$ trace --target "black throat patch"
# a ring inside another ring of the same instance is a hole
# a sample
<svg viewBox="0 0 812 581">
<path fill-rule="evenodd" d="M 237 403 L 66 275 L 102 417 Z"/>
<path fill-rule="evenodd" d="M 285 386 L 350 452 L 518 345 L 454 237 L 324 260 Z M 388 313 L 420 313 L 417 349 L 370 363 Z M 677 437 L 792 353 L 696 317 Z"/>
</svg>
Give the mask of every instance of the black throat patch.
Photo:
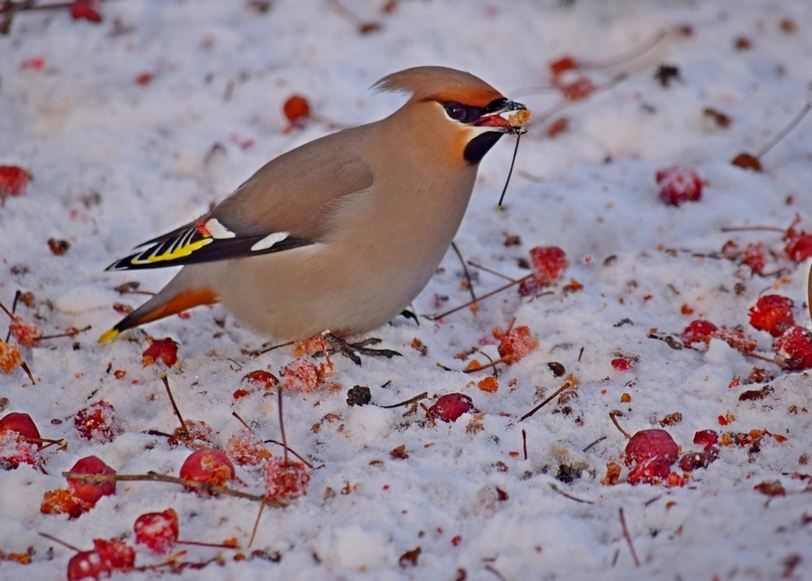
<svg viewBox="0 0 812 581">
<path fill-rule="evenodd" d="M 479 135 L 472 139 L 465 147 L 463 155 L 464 159 L 471 165 L 475 165 L 479 163 L 485 155 L 505 133 L 497 131 L 491 131 Z"/>
</svg>

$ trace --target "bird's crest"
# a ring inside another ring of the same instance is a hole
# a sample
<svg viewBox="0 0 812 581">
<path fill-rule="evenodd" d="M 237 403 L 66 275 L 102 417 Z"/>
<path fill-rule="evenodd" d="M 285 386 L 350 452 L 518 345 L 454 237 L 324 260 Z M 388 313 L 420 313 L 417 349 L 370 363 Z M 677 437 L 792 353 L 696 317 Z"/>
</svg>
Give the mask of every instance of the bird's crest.
<svg viewBox="0 0 812 581">
<path fill-rule="evenodd" d="M 497 90 L 477 77 L 469 73 L 439 66 L 424 66 L 411 68 L 391 74 L 379 80 L 373 85 L 373 89 L 383 92 L 397 92 L 411 95 L 410 101 L 422 101 L 435 100 L 443 102 L 450 101 L 455 101 L 469 105 L 484 107 L 496 99 L 504 97 Z"/>
</svg>

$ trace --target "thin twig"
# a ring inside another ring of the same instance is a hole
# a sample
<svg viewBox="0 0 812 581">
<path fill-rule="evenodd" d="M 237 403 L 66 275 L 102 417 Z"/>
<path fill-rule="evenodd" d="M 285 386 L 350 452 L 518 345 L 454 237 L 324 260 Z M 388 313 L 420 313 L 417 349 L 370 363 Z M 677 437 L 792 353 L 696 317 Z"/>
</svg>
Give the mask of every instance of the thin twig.
<svg viewBox="0 0 812 581">
<path fill-rule="evenodd" d="M 190 437 L 190 433 L 188 429 L 177 405 L 173 396 L 168 380 L 167 375 L 164 373 L 161 374 L 161 379 L 164 385 L 168 395 L 175 414 L 179 420 L 182 428 L 186 435 Z"/>
<path fill-rule="evenodd" d="M 42 341 L 42 340 L 59 338 L 68 337 L 73 337 L 78 334 L 86 332 L 93 328 L 91 324 L 81 329 L 63 333 L 51 335 L 45 335 L 34 338 L 35 341 Z"/>
<path fill-rule="evenodd" d="M 792 121 L 769 142 L 763 147 L 762 147 L 754 157 L 758 159 L 767 153 L 785 137 L 790 132 L 799 124 L 812 107 L 812 102 L 808 102 Z"/>
<path fill-rule="evenodd" d="M 582 450 L 582 452 L 586 452 L 599 443 L 607 438 L 607 436 L 602 436 L 604 437 L 599 438 L 590 444 Z"/>
<path fill-rule="evenodd" d="M 484 271 L 494 275 L 511 282 L 516 283 L 516 279 L 503 274 L 499 272 L 489 268 L 473 262 L 474 261 L 467 261 L 468 265 L 473 267 Z"/>
<path fill-rule="evenodd" d="M 533 415 L 543 407 L 560 394 L 567 389 L 572 388 L 572 384 L 568 381 L 557 390 L 553 394 L 547 398 L 534 408 L 519 419 L 519 422 L 521 422 Z"/>
<path fill-rule="evenodd" d="M 39 535 L 62 545 L 74 551 L 78 552 L 82 552 L 82 549 L 68 543 L 58 538 L 47 533 L 42 532 L 38 532 Z"/>
<path fill-rule="evenodd" d="M 20 365 L 27 375 L 31 381 L 33 385 L 36 385 L 36 382 L 31 371 L 29 367 L 25 361 L 21 361 Z"/>
<path fill-rule="evenodd" d="M 630 551 L 634 561 L 636 567 L 640 567 L 640 563 L 633 545 L 632 540 L 629 534 L 622 506 L 619 510 L 619 516 L 622 527 L 624 537 L 629 545 Z"/>
<path fill-rule="evenodd" d="M 582 68 L 586 68 L 597 69 L 606 68 L 627 62 L 640 56 L 658 44 L 666 35 L 666 30 L 660 30 L 649 39 L 640 44 L 626 51 L 602 60 L 588 61 L 582 64 Z"/>
<path fill-rule="evenodd" d="M 394 404 L 388 405 L 379 405 L 378 407 L 385 409 L 391 409 L 408 405 L 419 401 L 428 397 L 428 392 L 424 392 L 420 394 L 402 402 Z"/>
<path fill-rule="evenodd" d="M 255 538 L 263 511 L 264 511 L 265 503 L 261 503 L 259 511 L 255 521 L 251 536 L 249 541 L 248 548 L 250 548 L 254 542 Z"/>
<path fill-rule="evenodd" d="M 523 450 L 524 460 L 528 460 L 527 439 L 527 434 L 525 429 L 522 429 L 521 432 L 522 436 Z"/>
<path fill-rule="evenodd" d="M 451 246 L 454 251 L 459 259 L 463 269 L 464 276 L 467 282 L 468 289 L 471 296 L 472 303 L 476 305 L 477 299 L 473 287 L 473 282 L 469 271 L 466 265 L 466 262 L 462 256 L 455 242 L 452 240 Z"/>
<path fill-rule="evenodd" d="M 153 481 L 177 484 L 200 491 L 246 499 L 258 502 L 264 502 L 270 506 L 280 508 L 286 506 L 286 504 L 275 500 L 271 500 L 264 496 L 247 493 L 223 486 L 187 479 L 151 472 L 144 474 L 94 474 L 70 472 L 62 472 L 63 477 L 96 484 L 107 482 L 132 481 Z"/>
<path fill-rule="evenodd" d="M 256 350 L 250 353 L 251 356 L 255 358 L 259 356 L 282 347 L 290 346 L 295 344 L 295 341 L 289 341 L 289 342 L 273 345 L 267 348 L 260 350 Z"/>
<path fill-rule="evenodd" d="M 548 485 L 551 489 L 568 499 L 581 503 L 590 504 L 595 504 L 594 501 L 587 500 L 576 497 L 558 488 L 556 484 L 552 482 L 548 483 Z"/>
<path fill-rule="evenodd" d="M 176 540 L 175 543 L 178 544 L 216 548 L 229 549 L 234 550 L 238 550 L 241 548 L 238 546 L 233 546 L 228 544 L 216 543 L 210 543 L 201 541 L 181 540 Z M 261 505 L 264 506 L 264 503 Z"/>
<path fill-rule="evenodd" d="M 477 302 L 481 302 L 484 300 L 502 292 L 507 289 L 535 276 L 536 275 L 531 273 L 522 278 L 501 287 L 482 296 L 480 296 Z M 431 315 L 427 317 L 430 320 L 435 321 L 449 315 L 466 308 L 473 303 L 469 302 L 437 315 Z"/>
<path fill-rule="evenodd" d="M 313 464 L 308 461 L 302 456 L 293 449 L 289 447 L 285 447 L 289 452 L 295 456 L 311 469 L 315 469 L 314 468 Z M 280 446 L 286 446 L 281 442 L 273 439 L 263 440 L 263 443 L 271 443 Z"/>
<path fill-rule="evenodd" d="M 517 134 L 516 143 L 513 154 L 507 178 L 499 199 L 499 201 L 496 207 L 497 210 L 503 210 L 503 201 L 511 178 L 513 171 L 521 138 L 521 134 Z"/>
<path fill-rule="evenodd" d="M 282 387 L 278 386 L 278 410 L 280 430 L 282 439 L 282 443 L 284 451 L 284 461 L 287 466 L 288 462 L 288 449 L 284 427 L 283 414 L 283 406 Z"/>
<path fill-rule="evenodd" d="M 720 228 L 720 232 L 728 232 L 751 231 L 767 231 L 783 233 L 787 230 L 782 228 L 773 226 L 729 226 Z"/>
<path fill-rule="evenodd" d="M 631 435 L 622 428 L 619 423 L 616 417 L 622 417 L 623 413 L 618 410 L 613 410 L 609 412 L 609 416 L 611 420 L 615 426 L 627 439 L 631 439 Z"/>
</svg>

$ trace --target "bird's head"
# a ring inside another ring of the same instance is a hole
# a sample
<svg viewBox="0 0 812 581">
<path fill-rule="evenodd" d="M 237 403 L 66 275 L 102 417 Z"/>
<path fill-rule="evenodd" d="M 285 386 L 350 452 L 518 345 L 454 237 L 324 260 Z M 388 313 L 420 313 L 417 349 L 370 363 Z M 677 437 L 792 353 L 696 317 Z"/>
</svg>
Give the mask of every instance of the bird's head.
<svg viewBox="0 0 812 581">
<path fill-rule="evenodd" d="M 431 137 L 432 141 L 445 148 L 447 153 L 469 165 L 476 166 L 493 145 L 505 134 L 521 134 L 526 132 L 524 126 L 531 116 L 525 105 L 509 100 L 491 86 L 470 73 L 437 66 L 425 66 L 412 68 L 391 74 L 378 81 L 373 87 L 381 91 L 407 93 L 411 98 L 397 114 L 409 115 L 409 119 L 419 133 Z"/>
</svg>

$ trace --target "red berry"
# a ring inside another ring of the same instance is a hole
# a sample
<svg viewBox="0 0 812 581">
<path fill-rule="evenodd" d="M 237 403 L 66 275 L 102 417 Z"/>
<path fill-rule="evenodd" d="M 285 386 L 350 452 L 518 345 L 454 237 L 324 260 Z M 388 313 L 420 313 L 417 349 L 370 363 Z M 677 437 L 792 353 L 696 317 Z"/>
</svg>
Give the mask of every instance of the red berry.
<svg viewBox="0 0 812 581">
<path fill-rule="evenodd" d="M 529 251 L 533 268 L 535 272 L 535 283 L 539 285 L 544 285 L 551 284 L 559 280 L 568 266 L 569 262 L 564 251 L 558 247 L 534 247 Z"/>
<path fill-rule="evenodd" d="M 0 418 L 0 435 L 10 432 L 16 432 L 22 438 L 30 440 L 41 440 L 40 434 L 30 415 L 26 413 L 12 412 Z M 34 442 L 41 448 L 42 442 Z"/>
<path fill-rule="evenodd" d="M 272 500 L 283 501 L 291 501 L 306 494 L 310 478 L 305 465 L 299 462 L 287 461 L 283 458 L 271 458 L 265 465 L 266 487 L 266 496 Z"/>
<path fill-rule="evenodd" d="M 656 484 L 661 482 L 669 476 L 672 462 L 662 457 L 653 457 L 642 461 L 635 465 L 630 471 L 627 480 L 631 484 L 645 483 L 652 484 Z"/>
<path fill-rule="evenodd" d="M 562 92 L 565 99 L 569 101 L 577 101 L 585 98 L 594 92 L 597 88 L 591 80 L 585 76 L 581 76 L 571 83 L 561 86 L 560 89 Z"/>
<path fill-rule="evenodd" d="M 27 346 L 32 346 L 37 344 L 43 333 L 37 325 L 25 321 L 19 317 L 14 316 L 9 326 L 9 331 L 19 344 Z"/>
<path fill-rule="evenodd" d="M 146 545 L 151 551 L 161 554 L 169 552 L 179 538 L 179 526 L 177 513 L 170 508 L 162 512 L 145 513 L 139 516 L 134 523 L 134 530 L 136 543 Z"/>
<path fill-rule="evenodd" d="M 71 15 L 74 20 L 84 19 L 94 23 L 98 23 L 102 21 L 102 16 L 96 8 L 94 0 L 75 0 L 71 6 Z"/>
<path fill-rule="evenodd" d="M 706 449 L 708 449 L 716 445 L 719 441 L 719 437 L 716 431 L 712 430 L 700 430 L 695 433 L 693 443 L 702 446 Z"/>
<path fill-rule="evenodd" d="M 531 334 L 530 329 L 526 326 L 520 326 L 509 330 L 499 337 L 500 341 L 497 349 L 500 357 L 505 359 L 509 364 L 519 360 L 535 349 L 539 346 L 538 340 Z"/>
<path fill-rule="evenodd" d="M 301 358 L 296 358 L 284 367 L 280 373 L 280 377 L 286 377 L 284 387 L 287 389 L 293 389 L 306 392 L 311 392 L 316 390 L 322 383 L 322 377 L 318 366 L 308 360 Z"/>
<path fill-rule="evenodd" d="M 808 330 L 800 326 L 795 325 L 788 328 L 775 342 L 774 348 L 777 355 L 783 359 L 784 366 L 791 370 L 802 370 L 812 368 L 812 333 Z"/>
<path fill-rule="evenodd" d="M 692 168 L 681 166 L 674 166 L 658 170 L 655 177 L 657 183 L 660 187 L 660 198 L 667 204 L 677 206 L 687 201 L 697 201 L 701 198 L 703 185 L 701 179 L 698 175 Z"/>
<path fill-rule="evenodd" d="M 309 103 L 305 97 L 298 95 L 293 95 L 285 101 L 283 108 L 285 116 L 288 120 L 295 123 L 300 122 L 310 115 L 310 108 Z"/>
<path fill-rule="evenodd" d="M 740 352 L 745 354 L 753 352 L 757 346 L 755 341 L 743 332 L 737 329 L 724 326 L 711 333 L 711 337 L 723 340 L 732 348 Z"/>
<path fill-rule="evenodd" d="M 92 508 L 102 496 L 111 495 L 115 493 L 117 483 L 113 480 L 99 483 L 85 482 L 77 478 L 68 478 L 68 486 L 73 496 Z M 115 474 L 114 470 L 108 466 L 96 456 L 90 456 L 79 459 L 69 471 L 70 472 L 85 474 L 106 474 L 110 475 Z"/>
<path fill-rule="evenodd" d="M 101 579 L 110 577 L 112 573 L 112 568 L 110 564 L 101 557 L 97 551 L 83 551 L 76 554 L 69 560 L 67 568 L 67 577 L 68 581 L 78 581 L 84 579 Z"/>
<path fill-rule="evenodd" d="M 94 539 L 94 549 L 105 562 L 109 563 L 112 569 L 120 569 L 133 567 L 135 562 L 135 553 L 134 549 L 122 540 L 118 539 L 104 540 L 106 539 Z"/>
<path fill-rule="evenodd" d="M 803 231 L 797 232 L 791 227 L 784 238 L 787 242 L 785 249 L 787 255 L 793 262 L 801 262 L 812 256 L 812 234 Z"/>
<path fill-rule="evenodd" d="M 558 77 L 567 71 L 578 69 L 579 66 L 575 58 L 567 55 L 552 62 L 548 65 L 552 76 L 554 77 Z"/>
<path fill-rule="evenodd" d="M 625 449 L 625 461 L 628 466 L 633 462 L 640 463 L 655 458 L 659 458 L 668 462 L 668 466 L 677 460 L 679 453 L 679 448 L 671 436 L 667 431 L 660 429 L 647 429 L 638 431 L 629 440 Z"/>
<path fill-rule="evenodd" d="M 178 344 L 170 338 L 159 339 L 149 338 L 150 345 L 142 354 L 143 358 L 142 362 L 145 367 L 154 363 L 158 360 L 162 360 L 167 367 L 172 367 L 178 361 Z"/>
<path fill-rule="evenodd" d="M 679 466 L 683 471 L 690 472 L 699 468 L 705 468 L 718 458 L 719 449 L 714 446 L 710 446 L 704 450 L 697 452 L 693 452 L 687 453 L 680 458 L 679 462 Z"/>
<path fill-rule="evenodd" d="M 742 255 L 742 262 L 751 268 L 752 272 L 759 275 L 763 274 L 764 269 L 766 265 L 768 257 L 768 251 L 765 245 L 761 242 L 755 243 L 748 243 Z"/>
<path fill-rule="evenodd" d="M 235 462 L 240 465 L 248 465 L 255 466 L 272 457 L 272 454 L 265 448 L 261 439 L 252 431 L 248 429 L 243 429 L 228 440 L 226 447 L 226 454 Z"/>
<path fill-rule="evenodd" d="M 31 178 L 30 174 L 22 168 L 15 166 L 0 166 L 0 201 L 11 196 L 19 196 L 23 195 L 28 184 Z"/>
<path fill-rule="evenodd" d="M 429 409 L 430 415 L 443 421 L 448 422 L 454 422 L 463 414 L 477 411 L 470 397 L 461 393 L 452 393 L 441 396 Z"/>
<path fill-rule="evenodd" d="M 757 303 L 749 311 L 750 319 L 750 323 L 755 329 L 767 331 L 774 337 L 779 337 L 786 329 L 795 324 L 792 311 L 793 303 L 789 298 L 777 295 L 764 295 L 758 299 Z"/>
<path fill-rule="evenodd" d="M 153 74 L 147 71 L 145 71 L 138 74 L 135 79 L 136 84 L 143 86 L 148 85 L 153 79 Z"/>
<path fill-rule="evenodd" d="M 612 367 L 620 371 L 627 371 L 632 368 L 632 364 L 630 360 L 622 357 L 618 358 L 614 358 L 611 362 Z"/>
<path fill-rule="evenodd" d="M 718 330 L 717 326 L 710 322 L 705 320 L 694 320 L 686 327 L 680 335 L 680 338 L 687 347 L 699 342 L 705 342 L 712 333 Z"/>
<path fill-rule="evenodd" d="M 78 412 L 74 417 L 74 425 L 81 436 L 89 440 L 101 443 L 108 443 L 113 441 L 121 431 L 118 421 L 116 411 L 112 404 L 103 400 L 94 403 Z"/>
<path fill-rule="evenodd" d="M 221 486 L 236 476 L 233 465 L 224 452 L 216 449 L 205 448 L 193 452 L 184 462 L 180 471 L 180 477 L 184 479 Z"/>
<path fill-rule="evenodd" d="M 264 370 L 255 370 L 247 374 L 242 378 L 242 382 L 261 387 L 267 391 L 276 387 L 279 383 L 279 379 L 271 373 Z"/>
</svg>

